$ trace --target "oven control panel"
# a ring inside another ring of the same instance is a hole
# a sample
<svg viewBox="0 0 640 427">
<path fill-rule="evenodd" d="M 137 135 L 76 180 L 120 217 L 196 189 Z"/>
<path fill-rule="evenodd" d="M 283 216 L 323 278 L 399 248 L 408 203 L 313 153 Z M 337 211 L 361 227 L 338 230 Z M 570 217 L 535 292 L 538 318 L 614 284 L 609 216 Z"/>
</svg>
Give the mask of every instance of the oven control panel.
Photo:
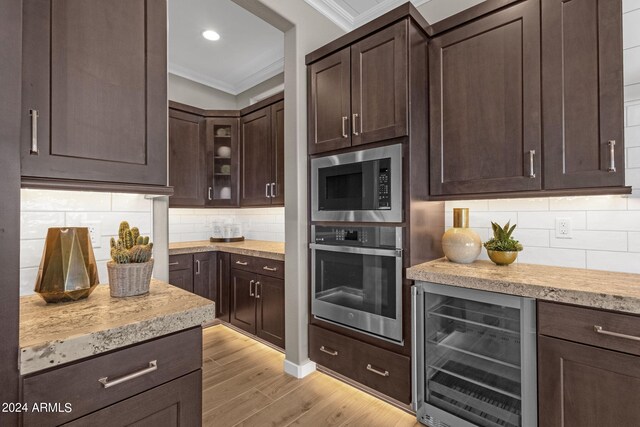
<svg viewBox="0 0 640 427">
<path fill-rule="evenodd" d="M 397 227 L 343 227 L 321 226 L 314 226 L 312 239 L 315 243 L 319 244 L 341 246 L 351 246 L 381 248 L 397 248 L 402 238 L 397 236 L 402 233 L 402 229 Z"/>
</svg>

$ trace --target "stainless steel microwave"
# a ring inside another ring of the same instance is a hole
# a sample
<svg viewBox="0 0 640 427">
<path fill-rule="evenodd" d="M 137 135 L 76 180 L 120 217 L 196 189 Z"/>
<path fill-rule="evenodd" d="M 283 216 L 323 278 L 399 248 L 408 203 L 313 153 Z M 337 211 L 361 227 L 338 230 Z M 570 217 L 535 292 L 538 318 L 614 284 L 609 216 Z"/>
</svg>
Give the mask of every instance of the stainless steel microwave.
<svg viewBox="0 0 640 427">
<path fill-rule="evenodd" d="M 403 221 L 402 198 L 402 144 L 388 146 L 311 159 L 311 201 L 312 209 L 311 216 L 313 221 L 387 222 L 399 223 Z"/>
</svg>

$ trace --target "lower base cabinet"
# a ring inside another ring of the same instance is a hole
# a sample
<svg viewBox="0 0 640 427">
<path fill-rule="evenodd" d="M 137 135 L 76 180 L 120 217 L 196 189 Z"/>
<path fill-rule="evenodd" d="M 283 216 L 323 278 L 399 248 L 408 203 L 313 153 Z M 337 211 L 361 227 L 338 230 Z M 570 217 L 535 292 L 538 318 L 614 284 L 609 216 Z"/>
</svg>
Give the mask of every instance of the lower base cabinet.
<svg viewBox="0 0 640 427">
<path fill-rule="evenodd" d="M 199 390 L 202 386 L 202 370 L 192 373 L 103 409 L 64 425 L 72 427 L 118 427 L 122 426 L 143 427 L 187 427 L 200 426 L 202 417 L 202 404 Z"/>
<path fill-rule="evenodd" d="M 283 349 L 285 348 L 284 295 L 284 265 L 283 261 L 278 261 L 232 254 L 230 258 L 230 284 L 231 296 L 230 323 L 235 326 Z"/>
<path fill-rule="evenodd" d="M 327 330 L 314 325 L 309 325 L 309 353 L 311 360 L 322 366 L 338 373 L 388 396 L 402 403 L 411 403 L 411 374 L 410 359 L 405 356 L 391 352 Z"/>
<path fill-rule="evenodd" d="M 550 427 L 572 426 L 581 427 L 623 426 L 640 426 L 640 407 L 637 400 L 640 395 L 640 343 L 636 340 L 640 335 L 640 317 L 567 305 L 538 302 L 538 402 L 539 426 Z M 603 331 L 618 333 L 620 337 L 597 332 L 597 326 Z"/>
<path fill-rule="evenodd" d="M 22 401 L 32 405 L 39 402 L 59 406 L 62 410 L 43 412 L 30 411 L 23 413 L 23 426 L 45 427 L 62 425 L 83 426 L 199 426 L 201 422 L 202 388 L 201 382 L 202 354 L 202 329 L 198 327 L 169 335 L 44 371 L 22 377 Z M 66 405 L 70 405 L 70 411 L 66 411 Z"/>
</svg>

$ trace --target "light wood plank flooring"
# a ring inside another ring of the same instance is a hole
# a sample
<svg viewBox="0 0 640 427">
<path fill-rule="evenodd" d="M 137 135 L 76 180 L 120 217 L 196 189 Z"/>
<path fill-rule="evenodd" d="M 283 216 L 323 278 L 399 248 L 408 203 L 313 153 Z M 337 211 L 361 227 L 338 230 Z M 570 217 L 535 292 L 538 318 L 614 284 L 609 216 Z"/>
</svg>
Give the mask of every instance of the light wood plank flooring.
<svg viewBox="0 0 640 427">
<path fill-rule="evenodd" d="M 378 399 L 320 372 L 316 372 L 302 379 L 296 379 L 283 373 L 284 355 L 222 325 L 217 325 L 204 330 L 203 345 L 204 366 L 203 373 L 203 425 L 207 427 L 248 426 L 365 426 L 369 427 L 420 426 L 414 417 Z"/>
</svg>

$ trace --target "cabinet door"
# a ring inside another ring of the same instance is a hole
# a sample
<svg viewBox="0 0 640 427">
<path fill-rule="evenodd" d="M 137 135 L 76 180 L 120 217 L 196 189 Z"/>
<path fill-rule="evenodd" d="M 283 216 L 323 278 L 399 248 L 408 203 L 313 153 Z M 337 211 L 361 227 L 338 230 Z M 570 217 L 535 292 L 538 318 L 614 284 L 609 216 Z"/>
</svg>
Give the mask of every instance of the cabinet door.
<svg viewBox="0 0 640 427">
<path fill-rule="evenodd" d="M 215 207 L 238 206 L 238 200 L 240 173 L 239 169 L 240 161 L 239 136 L 239 118 L 208 118 L 206 135 L 206 164 L 207 182 L 205 192 L 206 205 Z"/>
<path fill-rule="evenodd" d="M 169 283 L 174 286 L 181 288 L 190 292 L 193 292 L 193 269 L 187 269 L 181 270 L 169 271 Z"/>
<path fill-rule="evenodd" d="M 240 202 L 241 206 L 267 206 L 271 205 L 270 193 L 271 173 L 271 164 L 270 160 L 272 155 L 271 132 L 271 107 L 266 107 L 242 117 L 241 122 L 241 197 Z"/>
<path fill-rule="evenodd" d="M 271 201 L 272 205 L 284 205 L 284 188 L 285 184 L 284 175 L 284 101 L 281 101 L 271 106 L 272 124 L 272 175 L 273 191 Z"/>
<path fill-rule="evenodd" d="M 118 427 L 122 426 L 143 427 L 185 427 L 200 426 L 202 422 L 202 370 L 192 373 L 147 391 L 71 422 L 63 425 L 75 427 L 89 426 L 96 427 Z"/>
<path fill-rule="evenodd" d="M 352 145 L 359 145 L 408 135 L 407 115 L 408 70 L 407 19 L 374 34 L 355 44 L 351 48 L 352 126 Z"/>
<path fill-rule="evenodd" d="M 169 185 L 173 186 L 175 192 L 169 199 L 170 207 L 193 206 L 204 206 L 205 166 L 204 119 L 199 116 L 175 110 L 169 110 Z"/>
<path fill-rule="evenodd" d="M 231 294 L 232 292 L 230 316 L 230 323 L 252 334 L 256 334 L 256 307 L 255 288 L 256 276 L 254 273 L 233 269 L 231 269 L 230 274 Z"/>
<path fill-rule="evenodd" d="M 256 284 L 257 318 L 256 327 L 257 331 L 256 335 L 261 338 L 279 347 L 284 349 L 285 345 L 284 336 L 285 331 L 284 308 L 284 280 L 258 275 Z"/>
<path fill-rule="evenodd" d="M 542 336 L 538 338 L 538 371 L 539 425 L 547 427 L 573 426 L 588 427 L 613 426 L 634 426 L 640 424 L 640 407 L 637 403 L 637 398 L 640 394 L 640 357 Z"/>
<path fill-rule="evenodd" d="M 538 0 L 527 0 L 453 30 L 433 39 L 429 47 L 430 77 L 430 189 L 432 195 L 449 195 L 534 190 L 541 190 L 540 163 L 541 158 L 540 101 L 540 28 Z"/>
<path fill-rule="evenodd" d="M 622 0 L 542 0 L 542 52 L 545 176 L 545 189 L 620 186 L 624 185 L 623 88 Z"/>
<path fill-rule="evenodd" d="M 308 105 L 308 133 L 309 154 L 315 154 L 351 146 L 350 118 L 351 112 L 350 66 L 351 62 L 350 48 L 348 47 L 310 65 L 308 69 L 309 100 Z"/>
<path fill-rule="evenodd" d="M 216 269 L 217 267 L 216 252 L 206 252 L 204 253 L 197 253 L 193 255 L 194 261 L 193 292 L 198 295 L 217 302 L 217 274 Z"/>
<path fill-rule="evenodd" d="M 23 99 L 21 159 L 22 177 L 32 177 L 160 185 L 167 186 L 167 149 L 166 0 L 140 0 L 109 2 L 98 0 L 25 0 L 23 4 Z M 37 110 L 37 124 L 30 115 L 30 110 Z M 37 138 L 37 147 L 31 142 Z"/>
<path fill-rule="evenodd" d="M 217 285 L 216 314 L 217 318 L 226 322 L 230 322 L 230 301 L 231 297 L 230 280 L 230 272 L 229 253 L 219 252 L 217 255 L 217 266 L 216 271 L 217 279 L 216 281 Z"/>
</svg>

